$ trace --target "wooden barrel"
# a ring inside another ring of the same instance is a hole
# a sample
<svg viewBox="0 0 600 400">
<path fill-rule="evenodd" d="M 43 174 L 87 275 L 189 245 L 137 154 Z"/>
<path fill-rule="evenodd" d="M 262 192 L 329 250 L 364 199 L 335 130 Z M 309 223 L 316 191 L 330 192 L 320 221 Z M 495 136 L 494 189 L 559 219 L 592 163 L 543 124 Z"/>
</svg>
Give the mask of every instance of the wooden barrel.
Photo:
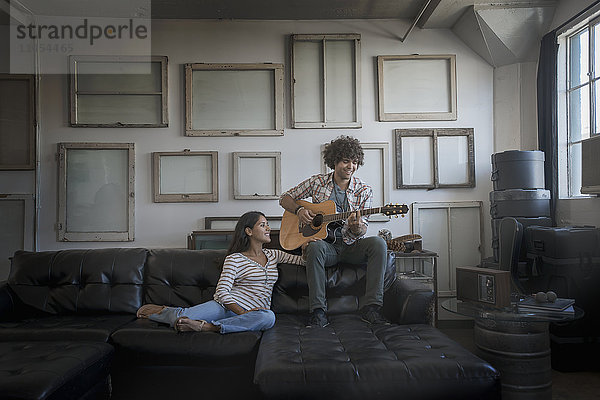
<svg viewBox="0 0 600 400">
<path fill-rule="evenodd" d="M 548 323 L 542 322 L 514 322 L 487 320 L 477 320 L 474 327 L 475 343 L 480 357 L 489 362 L 501 372 L 502 400 L 551 400 L 552 396 L 551 386 L 552 380 L 551 359 Z"/>
</svg>

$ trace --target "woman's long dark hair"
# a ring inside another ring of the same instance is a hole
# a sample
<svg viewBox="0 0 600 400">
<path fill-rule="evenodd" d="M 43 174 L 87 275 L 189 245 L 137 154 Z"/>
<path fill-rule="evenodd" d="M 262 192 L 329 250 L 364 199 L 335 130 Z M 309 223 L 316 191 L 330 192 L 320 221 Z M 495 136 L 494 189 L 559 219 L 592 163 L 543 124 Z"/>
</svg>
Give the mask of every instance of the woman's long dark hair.
<svg viewBox="0 0 600 400">
<path fill-rule="evenodd" d="M 245 228 L 249 228 L 252 229 L 257 222 L 261 216 L 266 217 L 262 212 L 256 211 L 250 211 L 245 213 L 241 216 L 236 224 L 233 238 L 231 242 L 227 251 L 227 255 L 239 252 L 245 251 L 249 248 L 250 242 L 249 236 L 246 233 Z"/>
</svg>

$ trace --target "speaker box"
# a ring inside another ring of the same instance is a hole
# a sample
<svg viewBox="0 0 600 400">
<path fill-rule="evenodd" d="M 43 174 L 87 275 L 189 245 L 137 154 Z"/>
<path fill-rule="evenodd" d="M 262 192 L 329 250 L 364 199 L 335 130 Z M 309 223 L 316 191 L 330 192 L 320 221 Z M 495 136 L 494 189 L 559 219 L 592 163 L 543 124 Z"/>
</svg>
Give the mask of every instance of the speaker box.
<svg viewBox="0 0 600 400">
<path fill-rule="evenodd" d="M 497 307 L 506 307 L 510 306 L 510 296 L 511 280 L 510 271 L 504 271 L 492 269 L 475 267 L 456 267 L 456 279 L 457 299 L 465 301 L 473 301 Z"/>
</svg>

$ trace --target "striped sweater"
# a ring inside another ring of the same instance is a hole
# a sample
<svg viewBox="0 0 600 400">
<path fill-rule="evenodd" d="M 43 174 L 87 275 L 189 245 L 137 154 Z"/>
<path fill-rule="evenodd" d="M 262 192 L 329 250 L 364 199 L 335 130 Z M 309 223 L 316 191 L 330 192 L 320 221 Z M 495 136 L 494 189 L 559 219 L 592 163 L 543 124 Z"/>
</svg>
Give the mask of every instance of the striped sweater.
<svg viewBox="0 0 600 400">
<path fill-rule="evenodd" d="M 235 303 L 244 309 L 249 310 L 257 307 L 270 309 L 272 292 L 275 283 L 278 277 L 277 263 L 287 263 L 301 265 L 305 264 L 301 256 L 291 254 L 275 249 L 262 249 L 267 258 L 267 264 L 263 266 L 240 253 L 229 254 L 225 259 L 222 271 L 215 291 L 214 300 L 223 305 Z"/>
</svg>

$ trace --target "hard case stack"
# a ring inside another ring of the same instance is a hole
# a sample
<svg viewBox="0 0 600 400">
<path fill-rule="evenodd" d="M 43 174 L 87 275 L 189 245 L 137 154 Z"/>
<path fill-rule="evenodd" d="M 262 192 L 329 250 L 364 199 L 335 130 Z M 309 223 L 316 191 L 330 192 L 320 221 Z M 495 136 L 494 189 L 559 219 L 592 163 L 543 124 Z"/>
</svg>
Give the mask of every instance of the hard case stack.
<svg viewBox="0 0 600 400">
<path fill-rule="evenodd" d="M 510 150 L 504 152 L 491 154 L 493 190 L 490 194 L 490 210 L 492 229 L 492 245 L 494 261 L 499 262 L 499 228 L 502 218 L 513 217 L 525 228 L 529 226 L 552 226 L 550 206 L 550 192 L 544 189 L 545 185 L 544 174 L 544 153 L 540 151 L 526 151 Z M 519 260 L 525 263 L 526 259 L 524 242 L 522 245 Z"/>
<path fill-rule="evenodd" d="M 593 227 L 551 227 L 531 226 L 526 229 L 524 234 L 527 245 L 527 259 L 534 273 L 529 282 L 531 292 L 553 290 L 559 297 L 575 299 L 575 305 L 583 310 L 585 314 L 583 318 L 567 324 L 552 324 L 550 328 L 552 352 L 552 365 L 554 369 L 565 371 L 599 369 L 597 360 L 600 355 L 600 229 Z"/>
</svg>

